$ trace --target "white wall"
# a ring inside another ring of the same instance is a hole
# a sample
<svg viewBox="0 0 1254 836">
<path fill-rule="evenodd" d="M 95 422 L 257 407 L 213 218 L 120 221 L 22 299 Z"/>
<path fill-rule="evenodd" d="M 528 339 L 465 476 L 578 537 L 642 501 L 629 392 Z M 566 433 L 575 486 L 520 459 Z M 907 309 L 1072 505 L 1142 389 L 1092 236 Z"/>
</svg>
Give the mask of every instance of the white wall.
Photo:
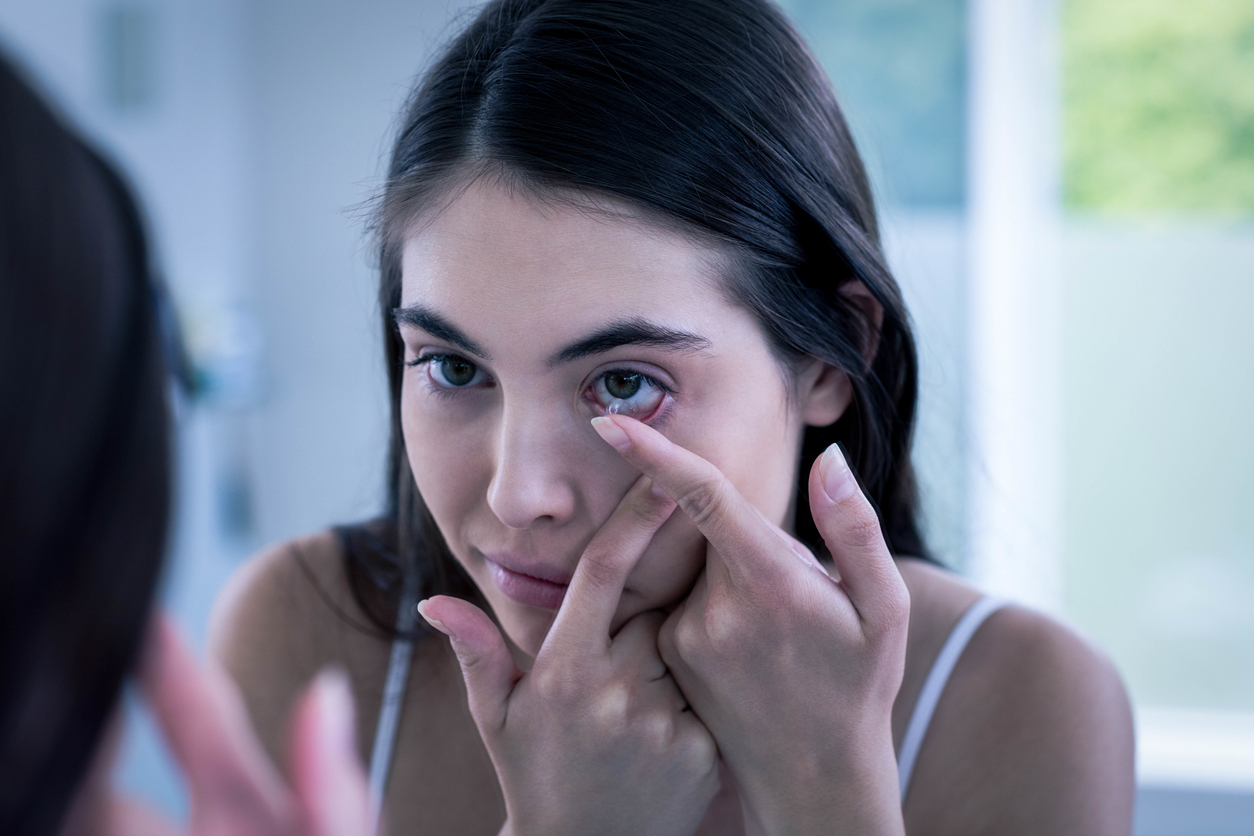
<svg viewBox="0 0 1254 836">
<path fill-rule="evenodd" d="M 265 405 L 255 415 L 251 436 L 259 541 L 272 542 L 374 514 L 381 507 L 387 434 L 386 391 L 375 302 L 376 281 L 358 209 L 375 193 L 385 165 L 391 126 L 411 82 L 459 6 L 446 0 L 371 0 L 353 3 L 288 1 L 251 4 L 246 19 L 253 46 L 253 83 L 248 87 L 255 147 L 251 176 L 256 204 L 255 256 L 257 301 L 265 327 L 267 364 L 272 372 Z"/>
<path fill-rule="evenodd" d="M 451 0 L 358 0 L 354 2 L 248 2 L 244 0 L 6 0 L 0 7 L 0 42 L 128 173 L 147 211 L 160 263 L 197 339 L 234 310 L 254 319 L 263 341 L 261 384 L 186 412 L 181 423 L 178 509 L 165 602 L 198 644 L 212 600 L 226 577 L 251 548 L 375 513 L 381 507 L 386 436 L 386 397 L 375 314 L 373 282 L 361 221 L 351 211 L 372 194 L 384 163 L 390 124 L 411 80 L 462 6 Z M 152 21 L 153 97 L 145 106 L 119 110 L 105 96 L 104 19 L 121 7 L 140 10 Z M 133 708 L 120 777 L 123 786 L 177 813 L 186 805 L 150 725 Z M 253 502 L 254 530 L 241 539 L 225 533 L 221 524 L 223 480 L 240 467 Z"/>
</svg>

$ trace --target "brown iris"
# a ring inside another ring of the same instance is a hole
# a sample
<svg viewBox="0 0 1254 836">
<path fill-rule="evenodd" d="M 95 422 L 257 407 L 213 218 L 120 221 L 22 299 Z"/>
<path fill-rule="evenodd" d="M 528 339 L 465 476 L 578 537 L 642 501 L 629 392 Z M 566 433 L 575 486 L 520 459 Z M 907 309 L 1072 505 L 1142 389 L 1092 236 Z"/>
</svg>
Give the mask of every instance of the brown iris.
<svg viewBox="0 0 1254 836">
<path fill-rule="evenodd" d="M 440 364 L 441 374 L 448 383 L 453 386 L 465 386 L 473 380 L 478 368 L 472 363 L 460 357 L 445 357 Z"/>
<path fill-rule="evenodd" d="M 643 376 L 641 374 L 629 372 L 614 371 L 607 374 L 604 379 L 604 383 L 606 390 L 611 397 L 626 400 L 636 395 L 640 390 Z"/>
</svg>

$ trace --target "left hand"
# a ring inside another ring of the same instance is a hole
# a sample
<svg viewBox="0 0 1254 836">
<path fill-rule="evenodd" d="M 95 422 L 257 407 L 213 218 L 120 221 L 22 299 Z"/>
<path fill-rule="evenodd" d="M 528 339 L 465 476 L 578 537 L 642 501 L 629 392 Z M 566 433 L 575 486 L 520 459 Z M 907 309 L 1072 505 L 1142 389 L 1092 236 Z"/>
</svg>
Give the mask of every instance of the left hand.
<svg viewBox="0 0 1254 836">
<path fill-rule="evenodd" d="M 716 467 L 636 420 L 618 414 L 593 421 L 601 436 L 675 501 L 708 540 L 706 567 L 689 597 L 669 616 L 658 638 L 662 657 L 695 713 L 711 732 L 740 787 L 747 826 L 764 833 L 903 833 L 890 719 L 904 667 L 909 595 L 883 538 L 876 513 L 859 488 L 838 447 L 831 447 L 816 461 L 809 478 L 810 503 L 815 522 L 834 560 L 839 579 L 831 578 L 801 546 L 766 520 Z"/>
</svg>

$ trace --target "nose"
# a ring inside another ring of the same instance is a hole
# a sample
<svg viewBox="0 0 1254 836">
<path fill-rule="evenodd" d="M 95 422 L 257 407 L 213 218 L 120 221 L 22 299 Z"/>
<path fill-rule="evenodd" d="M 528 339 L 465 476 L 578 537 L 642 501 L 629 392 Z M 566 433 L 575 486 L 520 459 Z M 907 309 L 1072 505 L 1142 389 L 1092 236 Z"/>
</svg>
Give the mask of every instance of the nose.
<svg viewBox="0 0 1254 836">
<path fill-rule="evenodd" d="M 505 526 L 515 529 L 526 529 L 539 523 L 562 524 L 574 517 L 578 503 L 575 470 L 579 458 L 577 434 L 567 421 L 543 414 L 540 409 L 521 406 L 507 406 L 503 412 L 495 472 L 488 488 L 488 505 Z"/>
</svg>

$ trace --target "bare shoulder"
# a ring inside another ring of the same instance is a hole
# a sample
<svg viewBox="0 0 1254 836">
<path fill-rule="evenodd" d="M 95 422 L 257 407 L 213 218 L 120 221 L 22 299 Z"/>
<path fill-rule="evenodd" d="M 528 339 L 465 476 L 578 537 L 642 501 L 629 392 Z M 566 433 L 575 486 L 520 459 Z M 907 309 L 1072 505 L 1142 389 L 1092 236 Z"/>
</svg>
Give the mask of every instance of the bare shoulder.
<svg viewBox="0 0 1254 836">
<path fill-rule="evenodd" d="M 350 604 L 341 547 L 333 532 L 325 532 L 313 536 L 290 541 L 268 548 L 248 560 L 235 571 L 216 600 L 210 620 L 209 631 L 210 652 L 229 668 L 269 644 L 298 632 L 308 636 L 308 628 L 321 629 L 325 611 Z M 300 647 L 309 649 L 309 641 L 300 641 Z"/>
<path fill-rule="evenodd" d="M 329 532 L 271 547 L 241 566 L 219 597 L 210 626 L 210 648 L 237 683 L 263 745 L 280 768 L 286 766 L 286 721 L 298 696 L 320 669 L 331 664 L 347 672 L 355 699 L 358 751 L 363 763 L 369 762 L 393 645 L 393 637 L 375 628 L 352 594 L 343 544 L 335 533 Z M 391 786 L 405 790 L 389 793 L 384 806 L 394 832 L 498 832 L 505 810 L 496 786 L 494 770 L 469 712 L 459 666 L 442 635 L 415 642 L 397 728 L 391 768 Z"/>
<path fill-rule="evenodd" d="M 1052 618 L 1022 607 L 1008 606 L 993 613 L 972 638 L 958 662 L 940 700 L 919 756 L 905 810 L 908 833 L 917 834 L 1043 833 L 1116 834 L 1130 832 L 1134 787 L 1132 718 L 1126 691 L 1112 663 L 1082 636 Z M 902 567 L 921 618 L 954 623 L 979 594 L 954 576 L 934 568 Z M 945 629 L 928 644 L 942 644 L 949 631 Z"/>
<path fill-rule="evenodd" d="M 209 628 L 209 651 L 236 681 L 263 744 L 277 763 L 283 764 L 287 719 L 298 696 L 320 669 L 332 664 L 348 671 L 359 706 L 376 697 L 385 671 L 389 643 L 384 636 L 371 628 L 367 618 L 354 601 L 348 582 L 342 546 L 334 532 L 326 532 L 273 546 L 250 559 L 235 572 L 216 601 Z"/>
</svg>

